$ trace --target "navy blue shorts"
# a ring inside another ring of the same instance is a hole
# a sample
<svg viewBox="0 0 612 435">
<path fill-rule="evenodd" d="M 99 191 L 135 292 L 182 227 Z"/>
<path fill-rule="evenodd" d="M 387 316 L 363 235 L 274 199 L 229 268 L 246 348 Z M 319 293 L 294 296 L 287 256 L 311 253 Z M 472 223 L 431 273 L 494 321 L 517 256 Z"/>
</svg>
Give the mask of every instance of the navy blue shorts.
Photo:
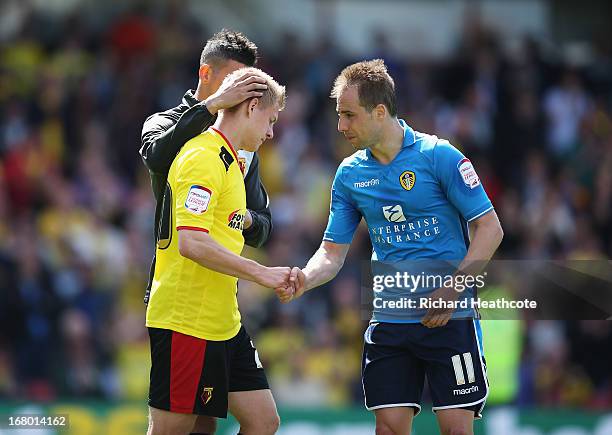
<svg viewBox="0 0 612 435">
<path fill-rule="evenodd" d="M 420 411 L 422 391 L 426 374 L 431 392 L 434 411 L 453 408 L 461 408 L 473 410 L 476 418 L 481 418 L 489 387 L 486 372 L 485 361 L 481 344 L 482 339 L 478 320 L 450 320 L 446 326 L 430 329 L 419 323 L 371 323 L 364 335 L 365 340 L 362 364 L 362 378 L 366 408 L 370 410 L 391 407 L 414 407 L 416 416 Z"/>
</svg>

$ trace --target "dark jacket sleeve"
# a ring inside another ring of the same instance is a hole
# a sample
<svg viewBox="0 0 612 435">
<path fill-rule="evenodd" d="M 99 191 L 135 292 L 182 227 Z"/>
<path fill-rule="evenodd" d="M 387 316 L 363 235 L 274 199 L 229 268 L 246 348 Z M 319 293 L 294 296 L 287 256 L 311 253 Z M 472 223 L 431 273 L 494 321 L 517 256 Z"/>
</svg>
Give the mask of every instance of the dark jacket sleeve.
<svg viewBox="0 0 612 435">
<path fill-rule="evenodd" d="M 269 207 L 269 201 L 267 193 L 260 179 L 259 172 L 259 162 L 258 155 L 255 154 L 252 161 L 245 179 L 247 207 L 251 213 L 253 220 L 252 226 L 242 232 L 246 243 L 250 246 L 258 248 L 267 242 L 270 236 L 272 229 L 271 213 Z"/>
<path fill-rule="evenodd" d="M 212 124 L 214 117 L 206 108 L 205 104 L 201 103 L 193 106 L 181 114 L 178 108 L 152 115 L 144 123 L 141 140 L 142 144 L 140 153 L 145 165 L 151 173 L 166 176 L 174 159 L 184 144 L 207 128 Z"/>
</svg>

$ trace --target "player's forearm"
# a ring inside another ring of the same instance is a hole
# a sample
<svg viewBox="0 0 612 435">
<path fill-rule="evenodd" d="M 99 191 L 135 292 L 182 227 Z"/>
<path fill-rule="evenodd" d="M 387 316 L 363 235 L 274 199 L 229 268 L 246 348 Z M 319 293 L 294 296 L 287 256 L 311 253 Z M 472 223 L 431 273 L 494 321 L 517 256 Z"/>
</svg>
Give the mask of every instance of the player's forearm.
<svg viewBox="0 0 612 435">
<path fill-rule="evenodd" d="M 179 233 L 179 251 L 181 255 L 197 263 L 202 266 L 220 273 L 251 281 L 257 282 L 259 277 L 263 272 L 264 267 L 252 260 L 240 256 L 230 251 L 226 248 L 216 242 L 207 234 L 202 234 L 195 237 L 185 237 Z"/>
<path fill-rule="evenodd" d="M 308 262 L 303 270 L 305 277 L 305 292 L 328 282 L 336 276 L 344 264 L 344 258 L 330 255 L 326 248 L 320 247 Z"/>
<path fill-rule="evenodd" d="M 467 274 L 477 274 L 481 272 L 492 257 L 499 246 L 503 238 L 503 231 L 496 214 L 493 210 L 488 217 L 481 222 L 470 224 L 470 232 L 471 236 L 470 246 L 465 257 L 459 266 L 459 270 Z"/>
</svg>

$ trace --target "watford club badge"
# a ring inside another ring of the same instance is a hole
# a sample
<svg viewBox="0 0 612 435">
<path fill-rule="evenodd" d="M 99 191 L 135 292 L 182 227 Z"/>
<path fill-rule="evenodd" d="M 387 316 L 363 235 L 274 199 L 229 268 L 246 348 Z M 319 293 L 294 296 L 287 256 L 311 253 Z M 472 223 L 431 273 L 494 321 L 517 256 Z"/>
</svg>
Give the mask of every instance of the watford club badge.
<svg viewBox="0 0 612 435">
<path fill-rule="evenodd" d="M 204 405 L 208 404 L 208 403 L 212 398 L 213 391 L 214 387 L 204 387 L 203 390 L 201 397 L 202 400 Z"/>
<path fill-rule="evenodd" d="M 245 174 L 246 164 L 246 159 L 243 157 L 239 157 L 238 159 L 238 163 L 241 171 L 243 174 L 243 175 Z"/>
<path fill-rule="evenodd" d="M 401 186 L 406 190 L 409 191 L 414 187 L 416 179 L 416 174 L 412 171 L 404 171 L 400 176 L 399 178 Z"/>
</svg>

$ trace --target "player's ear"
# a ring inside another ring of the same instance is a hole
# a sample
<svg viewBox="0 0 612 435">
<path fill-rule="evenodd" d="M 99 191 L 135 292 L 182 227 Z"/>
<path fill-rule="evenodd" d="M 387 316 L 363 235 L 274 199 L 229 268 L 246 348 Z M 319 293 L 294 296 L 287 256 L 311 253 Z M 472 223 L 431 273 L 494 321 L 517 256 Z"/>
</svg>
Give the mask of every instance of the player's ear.
<svg viewBox="0 0 612 435">
<path fill-rule="evenodd" d="M 387 109 L 385 105 L 383 104 L 378 104 L 374 109 L 374 115 L 376 119 L 380 120 L 384 119 L 387 114 Z"/>
<path fill-rule="evenodd" d="M 259 104 L 260 102 L 259 98 L 251 98 L 253 99 L 249 100 L 247 105 L 248 109 L 248 116 L 251 116 L 253 113 L 255 109 Z"/>
<path fill-rule="evenodd" d="M 201 82 L 206 84 L 210 82 L 212 75 L 212 68 L 209 64 L 203 63 L 199 68 L 198 74 Z"/>
</svg>

